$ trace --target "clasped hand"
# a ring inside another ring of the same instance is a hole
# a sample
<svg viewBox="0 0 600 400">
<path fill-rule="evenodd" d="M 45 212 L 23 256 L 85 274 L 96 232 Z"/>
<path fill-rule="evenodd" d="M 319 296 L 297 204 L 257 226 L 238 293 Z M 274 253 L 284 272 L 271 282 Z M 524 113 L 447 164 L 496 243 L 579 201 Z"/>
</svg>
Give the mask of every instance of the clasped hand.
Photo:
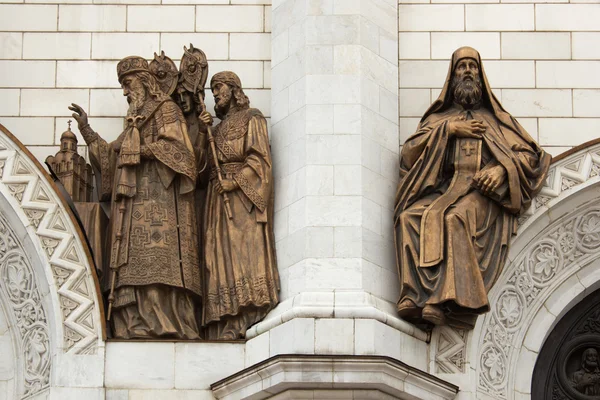
<svg viewBox="0 0 600 400">
<path fill-rule="evenodd" d="M 210 127 L 213 123 L 213 119 L 212 115 L 208 112 L 206 111 L 202 111 L 198 118 L 201 121 L 205 124 Z"/>
<path fill-rule="evenodd" d="M 463 118 L 450 120 L 448 124 L 449 133 L 450 137 L 467 138 L 481 139 L 483 134 L 486 130 L 485 126 L 481 120 L 471 119 L 473 120 L 464 120 Z"/>
<path fill-rule="evenodd" d="M 506 178 L 506 169 L 501 165 L 497 165 L 492 167 L 481 170 L 473 177 L 473 185 L 483 194 L 488 195 L 498 189 L 504 182 Z M 482 139 L 482 135 L 486 130 L 483 121 L 475 119 L 467 120 L 463 118 L 458 118 L 450 121 L 448 125 L 450 137 L 467 138 Z"/>
<path fill-rule="evenodd" d="M 217 182 L 215 186 L 216 191 L 220 194 L 227 192 L 230 192 L 238 188 L 239 186 L 235 180 L 225 179 L 221 181 L 217 180 L 216 182 Z"/>
<path fill-rule="evenodd" d="M 486 195 L 490 194 L 499 188 L 504 182 L 506 178 L 506 172 L 505 168 L 501 165 L 497 165 L 492 167 L 481 170 L 474 176 L 473 181 L 473 185 L 481 192 Z"/>
</svg>

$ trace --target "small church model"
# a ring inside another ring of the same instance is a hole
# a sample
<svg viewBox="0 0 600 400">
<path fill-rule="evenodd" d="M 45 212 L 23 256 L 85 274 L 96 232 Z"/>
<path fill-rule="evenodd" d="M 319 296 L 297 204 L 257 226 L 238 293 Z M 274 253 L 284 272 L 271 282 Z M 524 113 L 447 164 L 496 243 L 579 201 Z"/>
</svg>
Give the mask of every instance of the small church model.
<svg viewBox="0 0 600 400">
<path fill-rule="evenodd" d="M 68 121 L 68 129 L 62 133 L 60 141 L 60 149 L 55 156 L 48 156 L 45 161 L 49 165 L 60 180 L 65 189 L 69 194 L 74 202 L 88 202 L 92 200 L 93 182 L 93 174 L 91 165 L 87 164 L 84 157 L 78 154 L 77 145 L 78 141 L 76 136 L 71 130 L 71 121 Z"/>
</svg>

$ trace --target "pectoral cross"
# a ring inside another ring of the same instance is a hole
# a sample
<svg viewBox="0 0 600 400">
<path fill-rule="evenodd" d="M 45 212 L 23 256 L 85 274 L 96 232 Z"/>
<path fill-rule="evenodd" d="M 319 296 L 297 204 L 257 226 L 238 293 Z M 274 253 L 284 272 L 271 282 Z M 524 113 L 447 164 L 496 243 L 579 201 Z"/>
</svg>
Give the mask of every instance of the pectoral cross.
<svg viewBox="0 0 600 400">
<path fill-rule="evenodd" d="M 472 155 L 476 149 L 476 145 L 475 147 L 471 142 L 465 142 L 461 147 L 462 150 L 464 151 L 466 156 L 468 157 Z"/>
</svg>

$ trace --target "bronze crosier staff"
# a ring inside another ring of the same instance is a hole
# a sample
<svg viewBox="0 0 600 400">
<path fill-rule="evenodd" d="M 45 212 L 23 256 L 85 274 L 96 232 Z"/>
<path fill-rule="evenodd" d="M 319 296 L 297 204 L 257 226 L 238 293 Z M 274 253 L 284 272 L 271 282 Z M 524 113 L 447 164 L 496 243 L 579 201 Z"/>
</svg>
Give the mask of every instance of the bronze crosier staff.
<svg viewBox="0 0 600 400">
<path fill-rule="evenodd" d="M 125 199 L 121 198 L 119 205 L 118 226 L 118 230 L 115 239 L 115 243 L 116 249 L 112 249 L 117 253 L 112 253 L 116 261 L 113 265 L 117 266 L 123 232 L 123 216 L 126 210 L 125 204 Z M 118 268 L 114 267 L 111 272 L 111 277 L 110 290 L 108 298 L 108 303 L 107 320 L 111 320 L 111 315 L 113 304 L 115 299 L 114 295 L 117 273 Z"/>
<path fill-rule="evenodd" d="M 208 139 L 217 176 L 220 184 L 223 182 L 222 172 L 218 161 L 216 147 L 214 138 L 211 127 L 208 123 L 207 126 L 207 133 Z M 232 212 L 230 206 L 230 201 L 227 193 L 223 191 L 222 194 L 226 213 L 229 220 L 233 219 Z M 206 111 L 206 106 L 201 96 L 197 96 L 199 100 L 201 111 Z"/>
</svg>

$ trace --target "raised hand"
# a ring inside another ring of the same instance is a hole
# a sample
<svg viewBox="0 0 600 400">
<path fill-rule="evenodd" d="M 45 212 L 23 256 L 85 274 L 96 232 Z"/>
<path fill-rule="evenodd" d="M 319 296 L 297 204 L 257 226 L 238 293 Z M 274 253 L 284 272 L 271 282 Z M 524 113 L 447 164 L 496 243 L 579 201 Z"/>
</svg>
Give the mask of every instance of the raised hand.
<svg viewBox="0 0 600 400">
<path fill-rule="evenodd" d="M 69 109 L 70 110 L 75 112 L 71 115 L 77 122 L 78 123 L 78 127 L 80 130 L 87 125 L 88 125 L 88 117 L 87 113 L 83 110 L 83 108 L 78 105 L 74 103 L 73 103 L 68 107 Z"/>
<path fill-rule="evenodd" d="M 458 119 L 448 122 L 449 133 L 451 137 L 453 136 L 461 138 L 470 138 L 481 139 L 481 134 L 483 134 L 486 130 L 485 126 L 481 120 L 467 120 Z"/>
</svg>

